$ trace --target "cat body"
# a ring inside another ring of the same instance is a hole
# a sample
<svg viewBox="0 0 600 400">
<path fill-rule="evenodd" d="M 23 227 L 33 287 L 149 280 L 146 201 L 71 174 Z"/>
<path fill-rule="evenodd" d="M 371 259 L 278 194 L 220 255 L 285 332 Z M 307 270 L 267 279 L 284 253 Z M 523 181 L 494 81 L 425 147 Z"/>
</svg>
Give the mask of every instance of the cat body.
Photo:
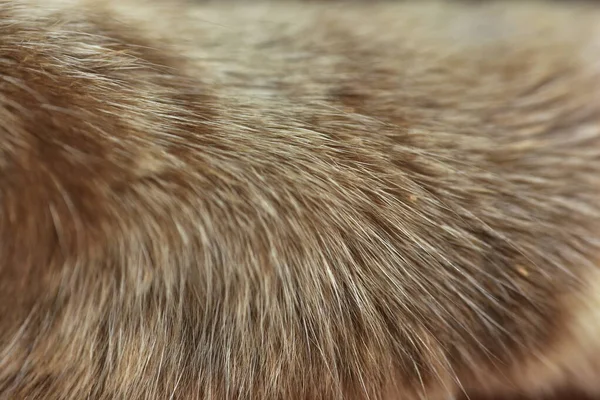
<svg viewBox="0 0 600 400">
<path fill-rule="evenodd" d="M 597 394 L 600 375 L 600 54 L 600 11 L 596 6 L 537 2 L 473 4 L 431 2 L 359 4 L 223 3 L 1 0 L 0 13 L 0 399 L 403 399 L 449 399 L 464 393 L 543 393 L 569 386 Z"/>
</svg>

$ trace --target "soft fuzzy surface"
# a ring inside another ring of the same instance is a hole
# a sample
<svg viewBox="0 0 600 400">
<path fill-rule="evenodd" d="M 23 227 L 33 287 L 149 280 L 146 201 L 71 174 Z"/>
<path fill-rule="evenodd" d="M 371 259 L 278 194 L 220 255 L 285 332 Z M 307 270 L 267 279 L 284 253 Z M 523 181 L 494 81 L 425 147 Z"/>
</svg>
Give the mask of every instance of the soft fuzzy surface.
<svg viewBox="0 0 600 400">
<path fill-rule="evenodd" d="M 0 0 L 0 399 L 78 400 L 83 399 L 446 399 L 467 389 L 475 393 L 551 392 L 564 384 L 595 392 L 600 376 L 600 272 L 597 265 L 600 247 L 600 11 L 594 6 L 524 2 L 473 5 L 435 2 L 331 5 L 285 3 L 254 5 L 187 5 L 173 2 Z"/>
</svg>

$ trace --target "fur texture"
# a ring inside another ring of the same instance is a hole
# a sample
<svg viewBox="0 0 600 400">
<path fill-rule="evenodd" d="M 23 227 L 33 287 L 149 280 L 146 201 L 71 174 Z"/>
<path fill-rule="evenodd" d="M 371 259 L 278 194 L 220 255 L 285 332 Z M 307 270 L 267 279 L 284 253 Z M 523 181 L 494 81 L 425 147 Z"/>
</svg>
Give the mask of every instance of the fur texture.
<svg viewBox="0 0 600 400">
<path fill-rule="evenodd" d="M 571 385 L 592 393 L 598 389 L 600 348 L 600 13 L 597 6 L 529 2 L 474 5 L 435 2 L 361 4 L 193 4 L 167 2 L 0 0 L 0 399 L 186 399 L 448 399 L 461 393 L 540 393 Z"/>
</svg>

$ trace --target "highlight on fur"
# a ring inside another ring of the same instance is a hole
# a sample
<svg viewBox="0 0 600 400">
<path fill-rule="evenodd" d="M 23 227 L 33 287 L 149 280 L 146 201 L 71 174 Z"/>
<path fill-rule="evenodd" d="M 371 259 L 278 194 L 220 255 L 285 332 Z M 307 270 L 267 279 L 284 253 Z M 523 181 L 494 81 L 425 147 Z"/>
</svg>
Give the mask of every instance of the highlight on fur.
<svg viewBox="0 0 600 400">
<path fill-rule="evenodd" d="M 466 394 L 541 394 L 568 387 L 598 394 L 600 373 L 600 81 L 599 68 L 600 12 L 597 6 L 535 2 L 470 4 L 439 2 L 357 4 L 243 3 L 196 3 L 125 0 L 0 0 L 0 399 L 402 399 L 447 399 Z"/>
</svg>

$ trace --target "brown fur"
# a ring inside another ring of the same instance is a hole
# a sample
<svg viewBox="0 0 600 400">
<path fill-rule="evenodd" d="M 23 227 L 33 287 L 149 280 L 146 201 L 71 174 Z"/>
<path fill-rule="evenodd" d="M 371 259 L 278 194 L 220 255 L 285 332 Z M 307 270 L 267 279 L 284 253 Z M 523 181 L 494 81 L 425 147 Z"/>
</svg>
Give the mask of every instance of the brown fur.
<svg viewBox="0 0 600 400">
<path fill-rule="evenodd" d="M 0 399 L 446 399 L 461 393 L 543 393 L 570 386 L 594 393 L 600 378 L 600 201 L 600 11 L 597 6 L 529 2 L 475 5 L 432 2 L 328 5 L 294 3 L 247 5 L 116 1 L 0 0 Z"/>
</svg>

